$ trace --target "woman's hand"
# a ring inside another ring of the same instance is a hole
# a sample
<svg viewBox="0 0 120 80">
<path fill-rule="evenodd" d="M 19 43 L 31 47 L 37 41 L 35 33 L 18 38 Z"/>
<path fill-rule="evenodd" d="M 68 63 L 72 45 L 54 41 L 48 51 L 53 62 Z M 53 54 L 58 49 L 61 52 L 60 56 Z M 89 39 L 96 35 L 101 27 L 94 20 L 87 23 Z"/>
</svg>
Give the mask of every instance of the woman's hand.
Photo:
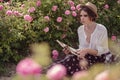
<svg viewBox="0 0 120 80">
<path fill-rule="evenodd" d="M 66 54 L 69 54 L 70 53 L 70 49 L 69 51 L 68 46 L 67 46 L 65 47 L 64 47 L 62 51 Z"/>
<path fill-rule="evenodd" d="M 88 49 L 86 48 L 78 50 L 77 49 L 77 54 L 79 54 L 79 57 L 83 57 L 88 53 Z"/>
</svg>

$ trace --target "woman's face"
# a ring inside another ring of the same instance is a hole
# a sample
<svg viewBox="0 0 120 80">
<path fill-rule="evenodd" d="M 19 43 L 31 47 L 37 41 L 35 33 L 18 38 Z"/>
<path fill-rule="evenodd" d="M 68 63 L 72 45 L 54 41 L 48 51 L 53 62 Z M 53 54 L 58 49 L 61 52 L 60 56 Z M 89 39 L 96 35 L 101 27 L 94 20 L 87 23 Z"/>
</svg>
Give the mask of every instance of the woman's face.
<svg viewBox="0 0 120 80">
<path fill-rule="evenodd" d="M 83 25 L 88 24 L 91 22 L 89 15 L 87 14 L 88 13 L 82 10 L 80 14 L 80 21 Z"/>
</svg>

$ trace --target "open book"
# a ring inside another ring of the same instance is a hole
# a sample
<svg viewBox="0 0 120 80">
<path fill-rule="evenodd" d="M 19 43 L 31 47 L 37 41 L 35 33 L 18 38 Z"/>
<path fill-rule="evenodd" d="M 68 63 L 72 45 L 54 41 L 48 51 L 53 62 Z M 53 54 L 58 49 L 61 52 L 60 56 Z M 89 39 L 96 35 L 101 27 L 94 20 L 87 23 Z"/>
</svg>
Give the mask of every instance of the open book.
<svg viewBox="0 0 120 80">
<path fill-rule="evenodd" d="M 77 51 L 77 49 L 75 49 L 69 46 L 64 43 L 59 41 L 60 40 L 56 40 L 60 45 L 60 46 L 64 48 L 64 47 L 68 46 L 67 47 L 70 51 L 71 53 L 79 57 L 80 56 L 76 53 Z M 79 63 L 81 68 L 86 70 L 88 65 L 88 61 L 84 58 L 86 57 L 81 57 L 81 58 Z"/>
<path fill-rule="evenodd" d="M 76 54 L 77 50 L 78 49 L 75 49 L 62 42 L 58 40 L 56 40 L 60 45 L 60 46 L 64 48 L 67 47 L 68 47 L 68 48 L 72 54 L 77 55 L 78 56 L 77 52 Z"/>
</svg>

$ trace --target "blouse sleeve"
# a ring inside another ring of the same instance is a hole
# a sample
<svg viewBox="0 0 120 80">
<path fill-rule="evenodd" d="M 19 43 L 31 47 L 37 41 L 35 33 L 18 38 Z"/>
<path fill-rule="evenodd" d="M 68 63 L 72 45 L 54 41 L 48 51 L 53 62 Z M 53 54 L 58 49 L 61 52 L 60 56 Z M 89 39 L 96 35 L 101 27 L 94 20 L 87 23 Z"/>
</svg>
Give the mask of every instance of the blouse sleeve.
<svg viewBox="0 0 120 80">
<path fill-rule="evenodd" d="M 98 52 L 98 56 L 102 54 L 107 53 L 109 51 L 108 46 L 108 40 L 107 29 L 105 27 L 105 29 L 101 31 L 101 36 L 100 34 L 99 39 L 97 47 L 96 47 Z"/>
<path fill-rule="evenodd" d="M 81 45 L 81 41 L 80 36 L 84 35 L 83 34 L 82 31 L 82 27 L 84 26 L 80 26 L 77 30 L 78 35 L 79 47 L 79 49 L 83 48 L 80 46 Z"/>
</svg>

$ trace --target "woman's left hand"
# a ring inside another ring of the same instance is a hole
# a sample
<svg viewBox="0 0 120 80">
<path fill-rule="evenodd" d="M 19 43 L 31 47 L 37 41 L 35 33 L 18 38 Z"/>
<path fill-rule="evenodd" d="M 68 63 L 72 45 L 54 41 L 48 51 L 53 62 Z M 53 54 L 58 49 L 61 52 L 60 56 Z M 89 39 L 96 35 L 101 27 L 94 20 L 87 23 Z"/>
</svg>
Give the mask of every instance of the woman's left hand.
<svg viewBox="0 0 120 80">
<path fill-rule="evenodd" d="M 82 49 L 81 49 L 77 51 L 77 54 L 79 54 L 79 57 L 83 57 L 88 53 L 88 49 L 86 48 Z"/>
</svg>

